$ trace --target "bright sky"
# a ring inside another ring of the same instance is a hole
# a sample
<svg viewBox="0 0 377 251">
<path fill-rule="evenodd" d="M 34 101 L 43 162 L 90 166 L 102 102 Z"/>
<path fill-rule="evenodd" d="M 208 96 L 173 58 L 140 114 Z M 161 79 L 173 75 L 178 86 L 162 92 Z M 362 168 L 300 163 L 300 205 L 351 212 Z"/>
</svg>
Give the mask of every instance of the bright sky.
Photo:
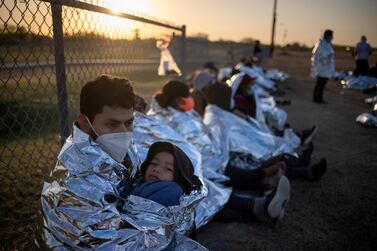
<svg viewBox="0 0 377 251">
<path fill-rule="evenodd" d="M 359 41 L 361 35 L 365 34 L 372 46 L 377 47 L 377 0 L 278 0 L 277 13 L 276 35 L 275 42 L 284 43 L 284 30 L 286 30 L 286 37 L 285 42 L 299 42 L 312 46 L 326 28 L 334 29 L 334 44 L 353 45 Z M 143 0 L 149 5 L 146 9 L 148 14 L 171 21 L 177 24 L 187 24 L 188 34 L 200 32 L 209 34 L 211 40 L 215 40 L 220 38 L 227 39 L 239 40 L 245 37 L 251 37 L 255 39 L 259 39 L 264 43 L 270 43 L 272 19 L 273 0 L 180 0 Z"/>
<path fill-rule="evenodd" d="M 260 40 L 264 43 L 270 43 L 273 5 L 273 0 L 87 0 L 94 2 L 98 1 L 117 11 L 143 13 L 180 25 L 186 24 L 188 36 L 199 32 L 208 34 L 211 40 L 223 39 L 238 40 L 247 37 Z M 361 35 L 366 35 L 371 46 L 377 48 L 377 0 L 278 0 L 277 13 L 276 35 L 275 42 L 279 44 L 297 42 L 312 46 L 327 28 L 334 30 L 334 43 L 344 45 L 355 45 L 360 39 Z M 35 23 L 41 23 L 41 15 L 32 18 L 31 13 L 35 12 L 35 3 L 28 6 L 23 1 L 17 1 L 17 5 L 20 10 L 30 8 L 24 19 L 31 19 L 36 18 Z M 109 26 L 117 27 L 121 21 L 108 17 L 102 19 Z M 0 6 L 0 16 L 6 20 L 9 16 L 9 12 L 4 6 Z M 9 8 L 14 4 L 14 0 L 5 0 L 5 5 Z M 21 18 L 20 13 L 15 11 L 12 16 L 16 21 Z M 32 27 L 35 31 L 38 27 Z"/>
</svg>

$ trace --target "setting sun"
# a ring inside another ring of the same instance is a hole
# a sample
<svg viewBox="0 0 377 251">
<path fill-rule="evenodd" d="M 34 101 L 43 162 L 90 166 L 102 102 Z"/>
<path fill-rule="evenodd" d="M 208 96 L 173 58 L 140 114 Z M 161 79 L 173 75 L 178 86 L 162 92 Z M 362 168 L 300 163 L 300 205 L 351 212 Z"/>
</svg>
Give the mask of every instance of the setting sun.
<svg viewBox="0 0 377 251">
<path fill-rule="evenodd" d="M 123 1 L 115 0 L 103 0 L 103 6 L 107 7 L 111 9 L 115 12 L 124 12 L 132 14 L 133 13 L 147 13 L 150 11 L 148 2 L 145 0 L 136 0 L 138 1 L 130 0 L 121 0 Z"/>
</svg>

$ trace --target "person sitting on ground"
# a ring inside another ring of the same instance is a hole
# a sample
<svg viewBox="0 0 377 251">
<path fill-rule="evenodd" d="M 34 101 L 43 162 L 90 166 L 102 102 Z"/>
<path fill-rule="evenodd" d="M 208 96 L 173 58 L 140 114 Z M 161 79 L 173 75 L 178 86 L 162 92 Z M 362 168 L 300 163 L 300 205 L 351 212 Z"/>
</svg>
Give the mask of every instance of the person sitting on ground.
<svg viewBox="0 0 377 251">
<path fill-rule="evenodd" d="M 200 189 L 202 185 L 200 180 L 194 173 L 194 168 L 190 159 L 179 147 L 167 142 L 156 142 L 151 145 L 146 158 L 140 167 L 141 175 L 140 179 L 135 184 L 130 194 L 148 199 L 156 202 L 166 207 L 170 206 L 179 205 L 180 198 L 184 194 L 189 195 L 191 191 Z"/>
<path fill-rule="evenodd" d="M 242 188 L 247 191 L 258 190 L 261 196 L 251 196 L 244 197 L 232 192 L 226 207 L 226 212 L 230 210 L 235 210 L 241 214 L 245 213 L 245 217 L 241 217 L 248 220 L 267 217 L 276 219 L 282 218 L 285 206 L 290 198 L 290 185 L 288 179 L 279 175 L 280 169 L 285 167 L 279 164 L 259 170 L 246 172 L 247 175 L 242 174 L 238 176 L 240 180 L 235 180 L 230 184 L 235 184 L 235 188 Z M 191 143 L 198 148 L 202 156 L 202 161 L 203 173 L 205 177 L 209 178 L 208 174 L 211 170 L 218 170 L 223 177 L 224 173 L 223 167 L 212 166 L 213 163 L 221 159 L 229 159 L 229 152 L 216 151 L 212 152 L 213 142 L 210 140 L 214 137 L 210 133 L 210 129 L 205 126 L 202 120 L 199 116 L 184 116 L 194 121 L 183 119 L 177 115 L 190 112 L 197 114 L 192 109 L 188 110 L 189 107 L 185 101 L 189 98 L 189 91 L 188 86 L 181 82 L 177 81 L 169 81 L 155 97 L 157 103 L 165 110 L 173 109 L 175 113 L 168 115 L 161 121 L 167 123 Z M 241 220 L 239 217 L 233 220 Z M 189 122 L 190 128 L 186 126 Z M 237 176 L 233 175 L 230 178 Z M 209 191 L 210 196 L 212 191 Z"/>
<path fill-rule="evenodd" d="M 171 245 L 187 245 L 201 246 L 181 234 L 186 234 L 191 227 L 194 214 L 193 208 L 204 197 L 204 193 L 195 193 L 192 197 L 184 198 L 179 206 L 179 211 L 171 210 L 162 214 L 156 211 L 151 202 L 135 203 L 138 199 L 130 197 L 123 203 L 134 204 L 125 211 L 119 196 L 125 187 L 131 186 L 133 179 L 139 175 L 139 160 L 132 141 L 135 99 L 132 84 L 128 79 L 103 75 L 86 83 L 81 90 L 80 97 L 80 112 L 74 124 L 72 134 L 66 141 L 57 159 L 56 167 L 51 171 L 49 180 L 45 182 L 41 195 L 41 210 L 38 229 L 40 233 L 36 242 L 39 249 L 98 249 L 105 247 L 117 247 L 123 250 L 135 245 L 143 249 L 148 249 L 149 245 L 144 243 L 144 238 L 158 238 L 161 242 L 154 244 L 154 248 L 161 248 Z M 176 216 L 184 218 L 184 222 L 175 220 Z M 160 226 L 157 230 L 150 226 L 150 221 L 153 221 L 153 226 Z M 135 234 L 131 238 L 127 236 L 128 230 Z M 184 239 L 175 241 L 177 235 Z M 138 217 L 144 221 L 134 221 Z M 183 232 L 177 227 L 184 227 Z M 166 223 L 167 218 L 172 221 Z"/>
<path fill-rule="evenodd" d="M 260 121 L 259 117 L 263 117 L 262 111 L 258 106 L 257 101 L 254 94 L 256 89 L 255 79 L 251 77 L 247 74 L 245 74 L 242 79 L 240 84 L 235 93 L 233 97 L 235 105 L 233 112 L 240 116 L 244 118 L 250 117 L 256 119 Z M 303 130 L 297 133 L 300 139 L 302 144 L 308 144 L 311 140 L 316 130 L 316 126 L 311 127 L 313 128 Z M 278 136 L 282 136 L 284 132 L 280 131 L 273 127 L 274 133 Z M 289 124 L 285 124 L 285 128 L 289 128 Z"/>
<path fill-rule="evenodd" d="M 204 113 L 205 106 L 207 105 L 207 102 L 204 94 L 206 87 L 215 81 L 215 78 L 209 73 L 205 71 L 202 71 L 197 73 L 194 77 L 192 81 L 193 89 L 191 93 L 192 98 L 193 97 L 195 104 L 194 108 L 198 113 L 199 115 L 203 117 Z"/>
<path fill-rule="evenodd" d="M 327 167 L 326 159 L 322 159 L 316 164 L 308 168 L 298 167 L 304 165 L 308 165 L 313 148 L 309 147 L 297 153 L 298 157 L 295 157 L 290 154 L 283 154 L 266 161 L 260 163 L 260 168 L 253 170 L 247 170 L 239 167 L 233 159 L 239 157 L 241 153 L 231 153 L 231 159 L 225 171 L 226 175 L 231 178 L 232 185 L 236 187 L 243 186 L 244 183 L 250 186 L 250 184 L 245 183 L 244 180 L 255 180 L 254 184 L 260 184 L 263 178 L 268 177 L 267 174 L 271 173 L 272 176 L 282 170 L 288 178 L 304 178 L 310 180 L 319 180 L 325 172 Z M 231 113 L 231 88 L 224 83 L 215 83 L 207 88 L 206 94 L 209 105 L 214 105 L 221 109 L 225 113 Z M 220 130 L 225 134 L 232 127 L 226 121 L 222 123 L 224 118 L 216 120 L 215 116 L 211 116 L 213 122 L 215 121 L 220 122 Z M 243 159 L 246 159 L 249 164 L 255 166 L 255 158 L 251 157 L 243 156 Z M 238 118 L 233 116 L 232 123 L 237 123 Z M 232 142 L 231 134 L 227 134 L 230 138 L 224 141 Z M 208 109 L 205 116 L 207 116 Z M 213 123 L 209 125 L 216 125 Z"/>
</svg>

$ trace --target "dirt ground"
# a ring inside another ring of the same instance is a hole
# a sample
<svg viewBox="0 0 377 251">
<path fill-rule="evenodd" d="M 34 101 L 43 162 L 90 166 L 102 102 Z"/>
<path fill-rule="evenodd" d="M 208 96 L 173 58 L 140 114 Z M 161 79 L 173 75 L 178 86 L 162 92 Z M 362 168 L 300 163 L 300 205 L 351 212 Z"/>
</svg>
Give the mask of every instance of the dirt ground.
<svg viewBox="0 0 377 251">
<path fill-rule="evenodd" d="M 328 163 L 328 170 L 324 177 L 318 182 L 311 182 L 300 180 L 292 180 L 292 199 L 288 206 L 285 218 L 280 222 L 274 225 L 260 222 L 251 223 L 221 223 L 212 221 L 198 232 L 198 241 L 211 250 L 351 250 L 371 250 L 377 246 L 377 130 L 362 127 L 354 122 L 357 115 L 371 108 L 363 102 L 367 95 L 355 91 L 342 89 L 338 82 L 332 81 L 328 83 L 325 93 L 325 98 L 329 104 L 318 105 L 311 102 L 314 80 L 309 77 L 310 61 L 310 52 L 290 52 L 283 54 L 277 52 L 272 60 L 266 62 L 266 68 L 275 67 L 292 75 L 282 86 L 286 91 L 285 97 L 292 100 L 292 105 L 283 107 L 288 113 L 288 121 L 292 127 L 297 129 L 308 128 L 315 124 L 319 125 L 314 140 L 315 149 L 312 164 L 324 156 Z M 31 231 L 21 230 L 17 232 L 6 232 L 0 239 L 0 250 L 19 250 L 28 247 L 20 243 L 32 242 Z M 349 55 L 336 53 L 337 69 L 352 69 L 355 64 Z M 143 97 L 148 98 L 158 88 L 154 83 L 150 85 L 140 86 L 137 90 Z M 34 219 L 30 218 L 24 225 L 33 228 Z M 9 227 L 1 223 L 0 227 L 9 231 Z M 4 247 L 4 238 L 9 242 Z M 373 64 L 377 59 L 377 55 L 374 55 Z"/>
<path fill-rule="evenodd" d="M 325 93 L 325 99 L 329 104 L 319 105 L 311 102 L 314 81 L 308 76 L 310 53 L 291 53 L 287 55 L 276 55 L 273 62 L 268 62 L 267 66 L 273 66 L 290 74 L 291 78 L 284 83 L 287 92 L 286 96 L 292 100 L 292 105 L 283 107 L 288 113 L 288 120 L 291 126 L 298 129 L 311 127 L 314 123 L 318 125 L 318 130 L 314 139 L 314 154 L 312 163 L 322 157 L 326 157 L 328 164 L 328 170 L 324 177 L 318 182 L 310 182 L 302 180 L 295 180 L 291 182 L 292 188 L 292 199 L 288 206 L 285 218 L 275 225 L 263 223 L 226 223 L 212 222 L 199 231 L 198 241 L 211 250 L 373 250 L 377 245 L 377 130 L 363 127 L 354 122 L 357 115 L 371 108 L 362 102 L 368 96 L 359 92 L 342 89 L 339 83 L 335 81 L 328 83 Z M 342 54 L 337 61 L 337 69 L 351 69 L 354 65 L 351 57 Z"/>
</svg>

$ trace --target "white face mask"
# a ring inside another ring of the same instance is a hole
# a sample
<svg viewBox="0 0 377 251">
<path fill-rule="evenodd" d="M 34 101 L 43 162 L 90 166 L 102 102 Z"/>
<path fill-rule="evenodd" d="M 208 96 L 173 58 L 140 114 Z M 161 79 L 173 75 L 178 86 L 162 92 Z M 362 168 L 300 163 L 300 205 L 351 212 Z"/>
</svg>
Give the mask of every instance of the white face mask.
<svg viewBox="0 0 377 251">
<path fill-rule="evenodd" d="M 130 146 L 132 138 L 132 132 L 127 132 L 111 133 L 100 135 L 99 135 L 93 127 L 88 118 L 86 118 L 90 126 L 93 131 L 97 136 L 97 139 L 95 140 L 105 152 L 109 154 L 112 158 L 118 162 L 122 162 L 128 151 L 129 146 Z"/>
</svg>

